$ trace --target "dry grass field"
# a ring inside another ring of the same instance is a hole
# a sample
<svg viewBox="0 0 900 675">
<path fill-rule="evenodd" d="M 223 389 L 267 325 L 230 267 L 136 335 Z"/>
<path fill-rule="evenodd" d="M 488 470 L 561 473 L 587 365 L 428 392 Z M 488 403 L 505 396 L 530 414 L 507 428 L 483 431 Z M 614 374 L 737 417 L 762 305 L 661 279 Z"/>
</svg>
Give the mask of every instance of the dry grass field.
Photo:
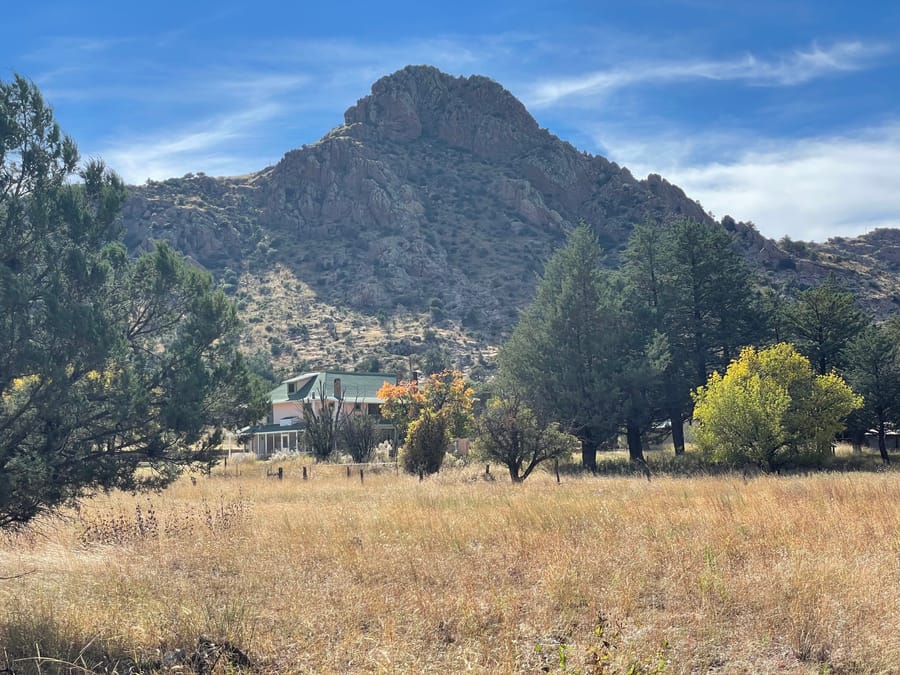
<svg viewBox="0 0 900 675">
<path fill-rule="evenodd" d="M 675 478 L 562 477 L 539 473 L 522 485 L 483 479 L 483 467 L 449 470 L 423 482 L 388 471 L 347 478 L 342 468 L 317 465 L 303 482 L 299 464 L 287 464 L 283 482 L 265 477 L 265 464 L 241 464 L 241 475 L 185 478 L 161 495 L 138 497 L 118 495 L 96 498 L 65 518 L 42 522 L 34 531 L 0 539 L 0 577 L 0 606 L 0 673 L 189 672 L 330 673 L 379 672 L 885 673 L 900 672 L 900 474 L 894 472 L 751 478 L 731 477 Z"/>
</svg>

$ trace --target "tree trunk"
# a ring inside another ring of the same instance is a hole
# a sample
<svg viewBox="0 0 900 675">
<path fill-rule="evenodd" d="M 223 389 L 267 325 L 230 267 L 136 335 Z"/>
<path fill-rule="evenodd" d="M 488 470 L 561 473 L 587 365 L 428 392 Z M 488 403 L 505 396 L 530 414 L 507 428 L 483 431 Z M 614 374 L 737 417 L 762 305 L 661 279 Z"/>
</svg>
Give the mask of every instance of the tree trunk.
<svg viewBox="0 0 900 675">
<path fill-rule="evenodd" d="M 596 447 L 593 446 L 587 443 L 582 443 L 582 462 L 583 468 L 590 470 L 592 472 L 596 472 L 597 468 L 596 457 Z"/>
<path fill-rule="evenodd" d="M 685 454 L 685 442 L 684 435 L 683 420 L 680 412 L 674 411 L 670 413 L 670 419 L 672 439 L 674 450 L 676 456 Z"/>
<path fill-rule="evenodd" d="M 597 449 L 597 444 L 590 440 L 586 439 L 582 439 L 582 462 L 583 468 L 590 470 L 592 473 L 596 473 L 597 467 L 596 457 Z"/>
<path fill-rule="evenodd" d="M 626 421 L 626 429 L 629 457 L 632 462 L 637 462 L 644 463 L 644 458 L 642 448 L 641 432 L 639 427 L 631 421 Z"/>
<path fill-rule="evenodd" d="M 890 458 L 886 446 L 886 424 L 884 419 L 879 419 L 878 430 L 878 442 L 880 455 L 884 464 L 890 464 Z"/>
<path fill-rule="evenodd" d="M 850 443 L 853 447 L 853 455 L 862 455 L 862 447 L 866 440 L 866 433 L 862 428 L 856 429 L 855 424 L 853 429 L 850 433 Z"/>
</svg>

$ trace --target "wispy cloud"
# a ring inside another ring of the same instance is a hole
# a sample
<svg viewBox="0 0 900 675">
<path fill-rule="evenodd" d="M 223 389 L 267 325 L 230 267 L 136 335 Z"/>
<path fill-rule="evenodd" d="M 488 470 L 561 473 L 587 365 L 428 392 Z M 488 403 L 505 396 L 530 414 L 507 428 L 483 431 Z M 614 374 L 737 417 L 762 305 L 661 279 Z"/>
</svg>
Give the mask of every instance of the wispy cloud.
<svg viewBox="0 0 900 675">
<path fill-rule="evenodd" d="M 129 182 L 159 179 L 199 170 L 214 175 L 236 175 L 263 168 L 283 152 L 304 143 L 314 142 L 319 136 L 287 137 L 289 130 L 309 125 L 311 116 L 325 119 L 320 134 L 342 122 L 341 112 L 366 92 L 375 80 L 410 63 L 431 63 L 451 72 L 477 71 L 497 53 L 509 52 L 509 39 L 495 36 L 481 40 L 458 40 L 452 37 L 403 41 L 373 45 L 341 39 L 289 40 L 275 43 L 243 45 L 239 66 L 226 62 L 179 71 L 170 78 L 157 77 L 158 88 L 139 83 L 99 83 L 50 90 L 56 101 L 128 100 L 141 107 L 158 106 L 189 108 L 200 112 L 193 122 L 143 134 L 110 133 L 87 151 L 100 155 Z M 266 157 L 254 143 L 255 138 L 280 146 L 275 155 Z M 277 142 L 278 130 L 286 139 Z"/>
<path fill-rule="evenodd" d="M 76 60 L 110 51 L 132 41 L 130 38 L 122 37 L 108 38 L 89 36 L 64 36 L 49 37 L 22 57 L 27 60 L 39 62 L 54 62 Z"/>
<path fill-rule="evenodd" d="M 768 237 L 779 238 L 786 234 L 804 240 L 823 241 L 829 237 L 861 234 L 876 227 L 900 227 L 900 193 L 895 189 L 900 182 L 900 123 L 891 123 L 852 134 L 790 140 L 782 139 L 760 140 L 742 136 L 726 137 L 722 135 L 715 139 L 721 144 L 719 156 L 734 157 L 727 162 L 696 159 L 700 155 L 710 156 L 692 146 L 691 139 L 668 137 L 637 143 L 626 140 L 611 143 L 611 155 L 641 176 L 651 171 L 661 173 L 718 217 L 728 214 L 740 220 L 752 220 Z M 716 140 L 707 138 L 698 140 L 698 144 L 706 145 Z"/>
<path fill-rule="evenodd" d="M 190 171 L 202 171 L 214 175 L 234 175 L 245 173 L 253 158 L 247 156 L 241 142 L 257 127 L 275 118 L 282 110 L 277 104 L 268 103 L 224 115 L 181 129 L 170 130 L 152 135 L 113 139 L 100 153 L 106 162 L 130 183 L 140 183 L 148 179 L 161 179 L 182 175 Z M 228 148 L 235 150 L 229 154 Z M 264 168 L 260 165 L 253 168 Z"/>
<path fill-rule="evenodd" d="M 310 76 L 302 74 L 283 74 L 268 72 L 249 71 L 242 73 L 231 73 L 209 84 L 213 94 L 226 94 L 230 96 L 244 97 L 252 100 L 260 98 L 269 99 L 286 92 L 295 91 L 311 82 Z"/>
<path fill-rule="evenodd" d="M 77 136 L 86 154 L 100 155 L 131 184 L 201 171 L 214 175 L 236 175 L 263 168 L 285 151 L 311 141 L 341 121 L 340 114 L 378 78 L 410 63 L 430 63 L 451 74 L 487 74 L 511 89 L 552 128 L 556 125 L 589 135 L 599 95 L 616 101 L 617 113 L 632 105 L 628 129 L 605 120 L 602 135 L 594 134 L 595 147 L 638 174 L 661 173 L 714 213 L 754 221 L 766 235 L 821 240 L 833 235 L 857 233 L 874 226 L 900 224 L 900 122 L 845 136 L 831 135 L 802 139 L 782 139 L 776 130 L 737 132 L 709 127 L 695 133 L 670 131 L 690 126 L 689 120 L 653 119 L 653 110 L 625 90 L 647 84 L 712 81 L 750 86 L 788 87 L 876 65 L 891 48 L 881 43 L 846 40 L 774 55 L 754 53 L 707 59 L 675 43 L 636 43 L 634 36 L 572 42 L 521 32 L 489 35 L 441 35 L 393 41 L 331 38 L 245 42 L 214 61 L 165 59 L 153 39 L 120 42 L 77 38 L 42 45 L 47 67 L 41 86 L 51 103 L 116 105 L 131 117 L 110 124 L 88 143 Z M 167 55 L 187 38 L 176 32 L 161 41 Z M 573 75 L 572 63 L 617 64 Z M 573 105 L 589 101 L 592 120 L 572 114 Z M 625 49 L 656 56 L 613 61 Z M 662 58 L 661 52 L 691 55 L 675 59 Z M 112 51 L 121 56 L 118 61 L 107 58 Z M 554 71 L 561 77 L 539 77 Z"/>
<path fill-rule="evenodd" d="M 838 72 L 858 70 L 866 67 L 878 56 L 887 52 L 890 48 L 881 44 L 867 44 L 857 41 L 837 43 L 827 48 L 815 45 L 804 51 L 796 51 L 785 57 L 774 59 L 764 59 L 749 53 L 737 59 L 711 60 L 674 60 L 634 61 L 624 66 L 595 71 L 575 77 L 548 79 L 536 83 L 527 95 L 527 101 L 533 106 L 548 106 L 568 98 L 592 96 L 620 88 L 647 83 L 705 80 L 738 81 L 760 86 L 789 86 L 803 83 Z"/>
</svg>

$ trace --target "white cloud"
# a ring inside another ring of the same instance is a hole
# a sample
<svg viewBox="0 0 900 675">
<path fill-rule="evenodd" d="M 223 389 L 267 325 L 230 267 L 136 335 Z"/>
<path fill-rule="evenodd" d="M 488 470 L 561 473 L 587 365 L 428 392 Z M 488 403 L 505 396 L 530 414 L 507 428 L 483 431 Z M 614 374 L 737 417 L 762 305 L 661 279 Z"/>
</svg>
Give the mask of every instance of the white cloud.
<svg viewBox="0 0 900 675">
<path fill-rule="evenodd" d="M 816 45 L 805 51 L 797 51 L 786 57 L 768 60 L 749 54 L 737 59 L 715 60 L 661 60 L 646 62 L 633 62 L 619 67 L 591 72 L 577 77 L 549 79 L 537 82 L 526 96 L 527 103 L 536 107 L 551 105 L 571 97 L 590 97 L 619 88 L 646 83 L 697 80 L 743 81 L 749 84 L 764 86 L 786 86 L 800 84 L 832 73 L 863 69 L 875 57 L 886 52 L 888 47 L 878 44 L 867 45 L 857 41 L 837 43 L 826 49 Z"/>
<path fill-rule="evenodd" d="M 750 54 L 724 59 L 698 58 L 636 60 L 579 75 L 525 82 L 526 71 L 538 73 L 591 60 L 610 64 L 610 53 L 573 46 L 572 58 L 561 58 L 568 45 L 520 34 L 487 36 L 447 36 L 366 44 L 347 39 L 295 40 L 237 45 L 236 58 L 190 66 L 177 62 L 153 62 L 152 82 L 132 77 L 136 63 L 126 61 L 118 70 L 130 76 L 108 79 L 109 66 L 99 70 L 92 55 L 116 45 L 81 39 L 55 45 L 72 57 L 63 70 L 46 72 L 43 83 L 48 100 L 129 102 L 149 111 L 155 106 L 196 116 L 190 122 L 172 123 L 176 115 L 167 116 L 166 128 L 149 128 L 139 135 L 117 136 L 111 131 L 104 139 L 79 140 L 83 148 L 101 156 L 131 184 L 201 171 L 214 175 L 235 175 L 261 169 L 275 158 L 261 156 L 257 138 L 282 151 L 316 140 L 308 124 L 337 126 L 342 114 L 376 79 L 410 63 L 429 63 L 455 74 L 485 74 L 514 89 L 527 105 L 564 118 L 568 126 L 582 126 L 572 118 L 570 103 L 589 102 L 593 116 L 597 97 L 642 84 L 712 80 L 755 86 L 792 86 L 838 73 L 864 69 L 889 50 L 885 45 L 843 41 L 775 56 Z M 603 129 L 602 152 L 639 175 L 657 171 L 716 214 L 754 221 L 767 236 L 822 240 L 830 236 L 855 234 L 880 225 L 900 225 L 900 123 L 846 136 L 767 141 L 754 135 L 708 130 L 698 137 L 653 131 L 658 124 L 677 125 L 676 120 L 651 120 L 645 111 L 635 109 L 628 119 L 628 135 L 610 136 L 610 124 Z M 616 52 L 628 41 L 615 43 Z"/>
<path fill-rule="evenodd" d="M 116 139 L 99 152 L 105 162 L 131 184 L 141 183 L 149 178 L 157 180 L 199 171 L 214 175 L 237 175 L 247 172 L 248 166 L 254 160 L 238 150 L 230 154 L 227 149 L 238 144 L 258 126 L 276 117 L 281 111 L 281 107 L 273 103 L 267 103 L 211 119 L 184 129 L 161 132 L 154 136 L 142 136 Z M 265 163 L 261 163 L 253 169 L 262 169 Z"/>
<path fill-rule="evenodd" d="M 80 101 L 127 100 L 143 107 L 165 105 L 169 110 L 181 108 L 199 111 L 205 118 L 166 129 L 155 129 L 142 134 L 120 137 L 110 134 L 85 149 L 100 156 L 130 183 L 140 183 L 148 178 L 159 179 L 200 171 L 213 175 L 237 175 L 261 169 L 276 158 L 254 155 L 251 138 L 271 140 L 280 130 L 307 123 L 309 117 L 322 112 L 329 120 L 328 129 L 342 123 L 342 111 L 368 92 L 369 86 L 377 79 L 410 63 L 434 63 L 443 69 L 458 72 L 467 66 L 476 70 L 492 56 L 508 48 L 508 41 L 497 37 L 481 41 L 460 41 L 451 37 L 371 45 L 344 40 L 313 40 L 247 45 L 242 51 L 242 60 L 254 65 L 235 68 L 226 63 L 197 67 L 160 79 L 160 86 L 150 87 L 143 83 L 87 83 L 51 90 L 53 100 Z M 287 140 L 278 153 L 318 139 L 318 135 Z M 291 119 L 291 115 L 308 118 L 298 122 Z M 213 116 L 223 108 L 232 112 Z"/>
<path fill-rule="evenodd" d="M 767 237 L 778 238 L 786 234 L 796 239 L 823 241 L 829 237 L 858 235 L 876 227 L 900 227 L 900 192 L 895 188 L 900 182 L 900 123 L 893 123 L 852 135 L 786 140 L 753 140 L 747 137 L 719 137 L 722 147 L 718 156 L 734 157 L 729 161 L 697 161 L 690 139 L 661 138 L 658 142 L 637 143 L 624 140 L 610 143 L 611 156 L 641 176 L 649 172 L 660 173 L 718 217 L 728 214 L 739 220 L 752 220 Z M 698 143 L 708 145 L 712 139 L 700 139 Z"/>
</svg>

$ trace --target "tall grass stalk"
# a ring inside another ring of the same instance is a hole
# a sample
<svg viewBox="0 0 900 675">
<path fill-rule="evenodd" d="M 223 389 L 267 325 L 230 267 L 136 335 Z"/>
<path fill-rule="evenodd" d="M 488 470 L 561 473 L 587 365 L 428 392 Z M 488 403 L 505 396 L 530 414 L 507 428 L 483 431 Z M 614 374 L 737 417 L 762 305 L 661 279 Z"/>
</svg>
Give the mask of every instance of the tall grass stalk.
<svg viewBox="0 0 900 675">
<path fill-rule="evenodd" d="M 117 663 L 157 664 L 178 650 L 189 654 L 201 637 L 238 646 L 250 656 L 258 672 L 536 672 L 546 667 L 567 672 L 623 672 L 647 663 L 670 672 L 895 672 L 900 664 L 900 486 L 896 472 L 743 478 L 731 476 L 693 478 L 571 477 L 557 485 L 554 476 L 538 473 L 523 485 L 481 480 L 477 471 L 448 471 L 424 481 L 388 472 L 368 474 L 364 483 L 323 469 L 304 482 L 292 466 L 282 482 L 249 467 L 239 476 L 184 479 L 156 498 L 112 495 L 92 500 L 63 520 L 43 521 L 33 532 L 0 539 L 0 577 L 32 572 L 0 583 L 0 645 L 18 673 L 81 671 Z"/>
</svg>

